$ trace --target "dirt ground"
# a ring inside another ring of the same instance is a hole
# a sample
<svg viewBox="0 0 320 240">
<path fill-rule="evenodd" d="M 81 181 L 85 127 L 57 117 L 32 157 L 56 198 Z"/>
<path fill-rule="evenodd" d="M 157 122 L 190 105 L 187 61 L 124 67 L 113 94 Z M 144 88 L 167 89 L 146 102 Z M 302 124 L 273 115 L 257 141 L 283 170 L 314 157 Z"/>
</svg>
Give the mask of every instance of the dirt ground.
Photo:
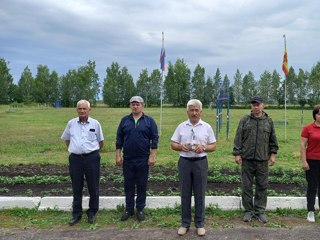
<svg viewBox="0 0 320 240">
<path fill-rule="evenodd" d="M 108 240 L 121 240 L 125 239 L 136 240 L 164 240 L 177 239 L 181 240 L 202 239 L 223 240 L 221 239 L 243 240 L 243 239 L 250 240 L 291 240 L 295 239 L 300 240 L 314 240 L 319 239 L 320 229 L 319 223 L 318 223 L 297 227 L 292 229 L 282 228 L 252 227 L 244 227 L 209 229 L 207 227 L 206 235 L 203 237 L 198 237 L 194 229 L 192 229 L 184 236 L 178 236 L 175 229 L 153 228 L 131 229 L 125 229 L 109 228 L 94 230 L 86 230 L 73 228 L 59 229 L 0 229 L 0 239 L 7 240 L 37 239 L 56 240 L 70 240 L 74 239 L 81 240 L 88 240 L 92 239 L 97 240 L 101 239 Z"/>
<path fill-rule="evenodd" d="M 71 183 L 69 182 L 70 181 L 52 184 L 4 184 L 0 182 L 0 196 L 38 196 L 42 197 L 47 196 L 68 196 L 72 195 Z M 60 165 L 17 165 L 13 166 L 0 166 L 0 176 L 8 177 L 23 176 L 52 176 L 52 175 L 69 177 L 68 167 Z M 148 190 L 149 194 L 154 196 L 177 195 L 179 194 L 179 181 L 159 180 L 156 181 L 149 181 L 148 186 Z M 234 195 L 239 195 L 240 183 L 209 182 L 207 186 L 207 191 L 212 195 Z M 123 196 L 123 182 L 109 180 L 100 184 L 100 196 Z M 297 192 L 304 194 L 305 190 L 305 186 L 300 186 L 292 184 L 286 184 L 270 183 L 269 188 L 279 194 L 289 194 L 293 189 Z M 177 174 L 177 168 L 154 167 L 150 169 L 150 176 L 160 174 L 164 176 L 172 176 Z M 101 166 L 101 176 L 108 177 L 110 174 L 122 176 L 122 169 L 119 167 L 109 167 Z M 240 174 L 235 172 L 228 172 L 228 170 L 223 170 L 222 174 L 231 175 Z M 213 174 L 209 172 L 209 176 Z"/>
</svg>

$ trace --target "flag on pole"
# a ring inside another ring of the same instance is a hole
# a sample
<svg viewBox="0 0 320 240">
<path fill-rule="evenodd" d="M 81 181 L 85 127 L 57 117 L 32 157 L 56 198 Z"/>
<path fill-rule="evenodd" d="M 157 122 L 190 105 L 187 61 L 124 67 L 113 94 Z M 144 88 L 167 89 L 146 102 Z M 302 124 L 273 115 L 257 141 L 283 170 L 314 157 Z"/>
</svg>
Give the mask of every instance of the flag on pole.
<svg viewBox="0 0 320 240">
<path fill-rule="evenodd" d="M 164 73 L 165 69 L 165 61 L 166 53 L 164 47 L 161 48 L 160 59 L 160 68 Z"/>
<path fill-rule="evenodd" d="M 162 76 L 160 86 L 160 121 L 159 136 L 163 135 L 162 134 L 162 114 L 163 96 L 163 86 L 164 78 L 165 64 L 165 60 L 166 54 L 164 46 L 164 32 L 162 32 L 162 46 L 160 56 L 160 68 L 162 71 Z"/>
<path fill-rule="evenodd" d="M 284 53 L 283 60 L 282 69 L 286 77 L 288 75 L 289 71 L 288 62 L 286 46 L 286 38 L 285 34 L 283 35 L 284 41 Z M 287 105 L 287 91 L 286 82 L 286 78 L 285 76 L 284 83 L 284 97 L 285 115 L 285 141 L 287 138 Z"/>
<path fill-rule="evenodd" d="M 282 69 L 285 75 L 287 76 L 289 72 L 288 62 L 287 53 L 286 47 L 285 47 L 283 59 Z"/>
</svg>

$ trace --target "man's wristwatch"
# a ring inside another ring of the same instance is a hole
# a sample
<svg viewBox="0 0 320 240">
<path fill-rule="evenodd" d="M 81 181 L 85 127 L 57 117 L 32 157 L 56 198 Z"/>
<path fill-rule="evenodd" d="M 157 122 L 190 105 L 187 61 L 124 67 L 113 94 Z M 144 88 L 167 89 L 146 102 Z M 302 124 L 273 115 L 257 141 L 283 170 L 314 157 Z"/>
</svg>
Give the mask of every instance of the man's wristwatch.
<svg viewBox="0 0 320 240">
<path fill-rule="evenodd" d="M 205 145 L 202 145 L 202 150 L 205 151 L 206 151 L 206 149 Z"/>
</svg>

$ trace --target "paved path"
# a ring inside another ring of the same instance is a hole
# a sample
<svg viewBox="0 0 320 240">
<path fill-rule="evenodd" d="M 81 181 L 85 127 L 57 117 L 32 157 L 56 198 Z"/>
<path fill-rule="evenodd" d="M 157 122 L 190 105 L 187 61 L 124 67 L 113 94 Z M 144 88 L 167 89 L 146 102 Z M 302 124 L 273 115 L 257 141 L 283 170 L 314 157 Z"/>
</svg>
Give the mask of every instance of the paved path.
<svg viewBox="0 0 320 240">
<path fill-rule="evenodd" d="M 0 229 L 0 239 L 7 240 L 28 240 L 32 239 L 61 240 L 70 240 L 74 239 L 81 240 L 97 240 L 101 239 L 108 240 L 121 240 L 125 239 L 134 240 L 165 240 L 176 239 L 180 240 L 203 239 L 225 239 L 240 240 L 244 239 L 249 240 L 292 240 L 296 239 L 301 240 L 315 240 L 320 238 L 320 223 L 316 223 L 305 226 L 297 227 L 293 229 L 260 227 L 246 227 L 223 229 L 208 229 L 205 237 L 198 237 L 195 232 L 195 229 L 191 229 L 186 235 L 181 237 L 176 234 L 176 229 L 153 228 L 131 229 L 120 229 L 110 228 L 94 230 L 72 229 L 7 229 Z"/>
</svg>

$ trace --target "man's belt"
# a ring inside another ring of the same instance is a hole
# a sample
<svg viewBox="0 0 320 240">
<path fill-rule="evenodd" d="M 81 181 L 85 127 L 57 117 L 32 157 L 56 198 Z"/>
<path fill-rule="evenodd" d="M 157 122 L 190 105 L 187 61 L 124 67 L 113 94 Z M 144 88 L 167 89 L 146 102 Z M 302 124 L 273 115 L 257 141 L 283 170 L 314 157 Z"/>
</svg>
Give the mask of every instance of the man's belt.
<svg viewBox="0 0 320 240">
<path fill-rule="evenodd" d="M 75 156 L 82 157 L 91 155 L 96 153 L 100 150 L 96 150 L 94 151 L 93 151 L 89 153 L 78 154 L 72 153 L 71 154 Z"/>
<path fill-rule="evenodd" d="M 196 161 L 203 160 L 207 158 L 207 156 L 199 157 L 184 157 L 182 156 L 180 157 L 189 161 Z"/>
</svg>

